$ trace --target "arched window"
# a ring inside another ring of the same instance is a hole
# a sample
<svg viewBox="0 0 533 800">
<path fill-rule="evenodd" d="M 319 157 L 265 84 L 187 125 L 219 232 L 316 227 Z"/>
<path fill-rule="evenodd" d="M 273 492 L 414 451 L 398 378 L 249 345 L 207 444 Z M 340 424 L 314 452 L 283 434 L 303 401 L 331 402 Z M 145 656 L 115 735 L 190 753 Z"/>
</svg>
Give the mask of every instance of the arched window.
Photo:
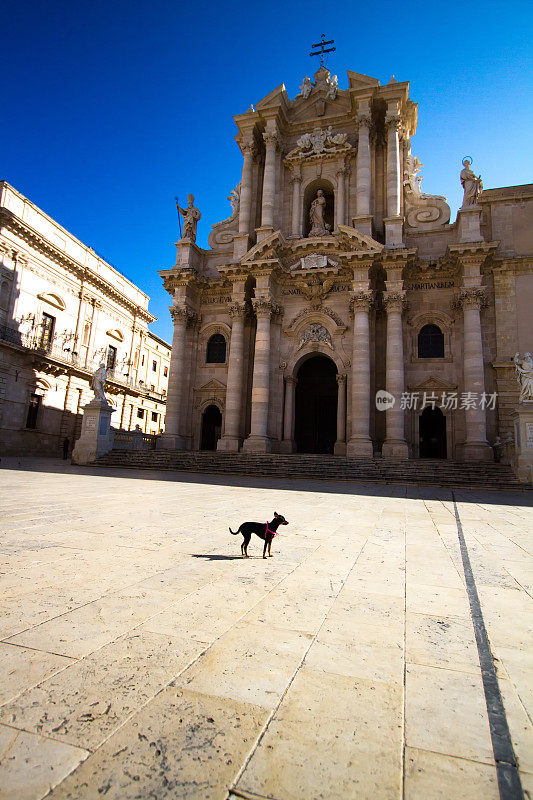
<svg viewBox="0 0 533 800">
<path fill-rule="evenodd" d="M 437 325 L 431 324 L 427 324 L 422 327 L 418 335 L 418 358 L 444 358 L 444 336 L 441 330 Z"/>
<path fill-rule="evenodd" d="M 207 343 L 206 358 L 206 363 L 225 363 L 226 359 L 226 341 L 223 335 L 218 333 L 211 336 Z"/>
</svg>

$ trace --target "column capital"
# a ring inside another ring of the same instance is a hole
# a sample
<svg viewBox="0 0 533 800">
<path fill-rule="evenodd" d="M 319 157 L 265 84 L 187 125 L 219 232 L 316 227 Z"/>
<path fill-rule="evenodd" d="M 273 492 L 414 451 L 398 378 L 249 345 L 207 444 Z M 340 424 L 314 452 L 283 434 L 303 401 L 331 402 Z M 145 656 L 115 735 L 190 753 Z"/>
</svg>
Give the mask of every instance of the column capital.
<svg viewBox="0 0 533 800">
<path fill-rule="evenodd" d="M 282 313 L 281 307 L 270 298 L 254 298 L 252 301 L 253 308 L 257 317 L 268 317 Z"/>
<path fill-rule="evenodd" d="M 353 313 L 362 312 L 368 313 L 373 305 L 374 299 L 374 292 L 371 290 L 360 290 L 353 293 L 351 296 L 349 304 L 350 309 Z"/>
<path fill-rule="evenodd" d="M 383 294 L 383 299 L 387 314 L 394 312 L 402 313 L 406 306 L 406 291 L 385 291 Z"/>
<path fill-rule="evenodd" d="M 244 156 L 249 156 L 254 157 L 257 151 L 254 142 L 246 142 L 241 145 L 241 151 Z"/>
<path fill-rule="evenodd" d="M 190 322 L 195 322 L 199 319 L 198 315 L 187 306 L 172 306 L 169 310 L 174 324 L 181 322 L 186 325 Z"/>
<path fill-rule="evenodd" d="M 228 310 L 229 316 L 233 319 L 241 317 L 244 318 L 247 316 L 248 310 L 246 303 L 242 303 L 234 302 L 228 306 Z"/>
<path fill-rule="evenodd" d="M 395 130 L 399 132 L 401 127 L 402 121 L 401 116 L 395 114 L 391 114 L 386 116 L 385 121 L 385 126 L 388 131 Z"/>
<path fill-rule="evenodd" d="M 471 287 L 467 288 L 463 288 L 454 299 L 454 305 L 461 308 L 472 307 L 480 309 L 486 305 L 486 295 L 484 287 Z"/>
<path fill-rule="evenodd" d="M 291 375 L 286 375 L 285 378 L 285 382 L 288 384 L 292 385 L 296 385 L 298 382 L 298 380 L 295 376 Z"/>
<path fill-rule="evenodd" d="M 372 122 L 371 113 L 359 113 L 356 118 L 357 124 L 359 128 L 366 127 L 370 129 Z"/>
<path fill-rule="evenodd" d="M 344 385 L 345 382 L 347 377 L 346 374 L 337 374 L 336 377 L 337 384 L 340 386 Z"/>
<path fill-rule="evenodd" d="M 265 131 L 263 134 L 263 139 L 266 146 L 272 145 L 276 148 L 278 147 L 280 142 L 278 133 L 275 131 Z"/>
</svg>

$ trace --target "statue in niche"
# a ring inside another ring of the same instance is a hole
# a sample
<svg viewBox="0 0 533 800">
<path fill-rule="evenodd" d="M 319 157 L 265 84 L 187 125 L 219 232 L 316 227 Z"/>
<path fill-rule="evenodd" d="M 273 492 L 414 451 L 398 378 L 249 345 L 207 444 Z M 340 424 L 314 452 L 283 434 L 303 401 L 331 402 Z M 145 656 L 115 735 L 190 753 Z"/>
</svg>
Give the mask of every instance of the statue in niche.
<svg viewBox="0 0 533 800">
<path fill-rule="evenodd" d="M 106 381 L 107 373 L 106 367 L 104 362 L 101 362 L 98 368 L 93 375 L 91 381 L 91 387 L 94 393 L 94 399 L 103 402 L 108 403 L 104 390 Z"/>
<path fill-rule="evenodd" d="M 464 190 L 464 194 L 462 208 L 470 206 L 476 205 L 479 197 L 482 193 L 483 187 L 481 176 L 476 176 L 474 172 L 471 169 L 471 161 L 469 158 L 465 158 L 462 163 L 464 167 L 460 174 L 460 180 Z"/>
<path fill-rule="evenodd" d="M 519 402 L 533 402 L 533 361 L 529 352 L 526 352 L 522 359 L 517 352 L 513 358 L 517 375 L 517 379 L 520 386 L 520 391 Z"/>
<path fill-rule="evenodd" d="M 311 229 L 308 236 L 324 236 L 330 233 L 329 227 L 332 227 L 325 223 L 326 197 L 325 199 L 323 189 L 318 189 L 316 197 L 311 204 L 309 215 Z"/>
<path fill-rule="evenodd" d="M 196 239 L 196 233 L 197 223 L 201 217 L 201 213 L 194 205 L 194 196 L 191 194 L 188 195 L 188 208 L 181 208 L 177 202 L 176 203 L 177 210 L 184 218 L 184 225 L 182 239 L 189 239 L 194 243 Z"/>
<path fill-rule="evenodd" d="M 308 98 L 312 90 L 312 84 L 309 76 L 305 76 L 301 85 L 299 95 L 298 93 L 297 97 L 302 97 L 304 100 Z"/>
</svg>

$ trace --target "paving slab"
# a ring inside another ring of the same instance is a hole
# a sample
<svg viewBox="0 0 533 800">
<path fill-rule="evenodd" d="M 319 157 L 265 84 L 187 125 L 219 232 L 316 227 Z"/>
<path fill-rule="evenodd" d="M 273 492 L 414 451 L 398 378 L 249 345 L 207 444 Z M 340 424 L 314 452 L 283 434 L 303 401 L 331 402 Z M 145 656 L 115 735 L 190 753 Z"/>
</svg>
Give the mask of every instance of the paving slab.
<svg viewBox="0 0 533 800">
<path fill-rule="evenodd" d="M 455 516 L 457 508 L 494 660 L 510 735 L 526 790 L 533 791 L 532 573 L 533 504 L 528 493 L 491 492 L 378 485 L 75 467 L 55 460 L 0 461 L 1 518 L 0 535 L 0 800 L 144 800 L 249 798 L 276 800 L 397 800 L 403 789 L 405 800 L 495 800 L 499 795 L 487 710 Z M 262 541 L 252 540 L 249 559 L 240 558 L 240 536 L 229 535 L 242 521 L 271 519 L 275 509 L 290 521 L 274 542 L 272 558 L 262 560 Z"/>
</svg>

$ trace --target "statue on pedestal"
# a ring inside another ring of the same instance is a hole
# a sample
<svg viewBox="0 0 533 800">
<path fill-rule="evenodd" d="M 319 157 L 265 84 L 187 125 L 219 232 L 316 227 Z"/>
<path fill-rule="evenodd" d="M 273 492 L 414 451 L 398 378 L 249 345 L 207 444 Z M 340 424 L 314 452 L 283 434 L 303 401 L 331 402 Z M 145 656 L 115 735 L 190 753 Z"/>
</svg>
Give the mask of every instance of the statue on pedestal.
<svg viewBox="0 0 533 800">
<path fill-rule="evenodd" d="M 517 380 L 520 386 L 520 391 L 519 402 L 529 402 L 533 403 L 533 360 L 529 352 L 526 352 L 522 359 L 517 352 L 513 358 L 517 375 Z"/>
<path fill-rule="evenodd" d="M 483 190 L 483 186 L 481 176 L 476 176 L 474 172 L 471 169 L 471 161 L 469 158 L 465 158 L 462 163 L 464 167 L 460 174 L 460 180 L 464 190 L 464 194 L 462 208 L 470 206 L 477 205 L 477 201 Z"/>
<path fill-rule="evenodd" d="M 176 200 L 176 207 L 178 211 L 184 218 L 183 239 L 189 239 L 194 243 L 196 239 L 196 233 L 197 223 L 201 217 L 201 213 L 194 205 L 194 196 L 191 194 L 188 195 L 188 208 L 181 208 Z"/>
<path fill-rule="evenodd" d="M 324 218 L 326 206 L 326 199 L 323 190 L 319 189 L 316 197 L 311 204 L 309 216 L 311 227 L 309 234 L 309 236 L 324 236 L 330 234 L 325 224 Z"/>
<path fill-rule="evenodd" d="M 105 363 L 101 362 L 98 368 L 93 375 L 91 381 L 91 387 L 94 393 L 94 399 L 108 403 L 104 390 L 107 374 Z"/>
</svg>

